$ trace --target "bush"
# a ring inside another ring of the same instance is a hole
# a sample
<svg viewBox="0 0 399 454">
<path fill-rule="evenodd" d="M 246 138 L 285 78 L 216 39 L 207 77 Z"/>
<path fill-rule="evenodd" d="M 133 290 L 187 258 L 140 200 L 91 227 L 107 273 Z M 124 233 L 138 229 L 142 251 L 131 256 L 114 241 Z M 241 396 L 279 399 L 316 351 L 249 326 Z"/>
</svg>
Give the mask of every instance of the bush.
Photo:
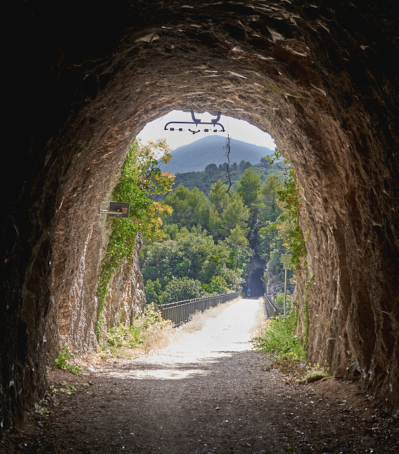
<svg viewBox="0 0 399 454">
<path fill-rule="evenodd" d="M 287 356 L 291 357 L 293 359 L 303 361 L 305 360 L 305 352 L 301 344 L 301 340 L 295 333 L 297 318 L 297 311 L 293 309 L 287 317 L 277 317 L 269 320 L 265 329 L 259 337 L 255 339 L 255 343 L 260 350 L 265 353 L 271 353 L 278 357 Z"/>
<path fill-rule="evenodd" d="M 206 293 L 202 288 L 200 281 L 192 279 L 185 277 L 181 278 L 173 278 L 167 285 L 163 294 L 163 303 L 167 303 L 176 302 L 189 299 L 197 298 L 205 295 Z"/>
<path fill-rule="evenodd" d="M 213 276 L 209 285 L 209 287 L 210 293 L 215 294 L 222 294 L 227 293 L 230 291 L 228 287 L 225 279 L 221 276 Z"/>
<path fill-rule="evenodd" d="M 158 304 L 162 303 L 162 301 L 163 293 L 161 289 L 161 285 L 158 278 L 154 281 L 153 282 L 150 278 L 146 284 L 144 288 L 144 289 L 146 296 L 147 303 L 155 302 L 153 303 Z"/>
<path fill-rule="evenodd" d="M 277 306 L 282 309 L 284 308 L 284 293 L 279 293 L 274 301 Z M 286 309 L 289 310 L 291 306 L 292 296 L 288 295 L 287 294 L 286 303 Z"/>
<path fill-rule="evenodd" d="M 109 328 L 107 331 L 107 341 L 101 346 L 105 350 L 111 347 L 111 352 L 117 353 L 117 349 L 123 348 L 134 349 L 138 347 L 143 347 L 151 336 L 155 333 L 172 328 L 172 322 L 168 320 L 164 320 L 161 315 L 161 311 L 156 309 L 155 303 L 151 303 L 146 306 L 143 314 L 138 318 L 135 317 L 131 326 L 126 326 L 120 323 L 117 327 Z"/>
</svg>

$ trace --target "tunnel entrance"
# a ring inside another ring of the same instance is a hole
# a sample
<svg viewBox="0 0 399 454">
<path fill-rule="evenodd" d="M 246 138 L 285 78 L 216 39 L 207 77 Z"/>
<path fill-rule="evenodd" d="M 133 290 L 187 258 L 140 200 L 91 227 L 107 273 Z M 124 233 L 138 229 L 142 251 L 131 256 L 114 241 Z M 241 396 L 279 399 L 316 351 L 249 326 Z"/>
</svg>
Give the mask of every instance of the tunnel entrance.
<svg viewBox="0 0 399 454">
<path fill-rule="evenodd" d="M 355 365 L 363 372 L 372 391 L 392 408 L 399 407 L 399 383 L 397 379 L 399 267 L 398 208 L 399 80 L 392 62 L 398 54 L 397 26 L 398 16 L 394 2 L 328 1 L 320 5 L 261 2 L 245 5 L 239 2 L 174 2 L 119 2 L 112 6 L 73 5 L 62 0 L 44 12 L 39 6 L 18 2 L 9 18 L 10 35 L 19 37 L 13 44 L 3 107 L 4 140 L 13 144 L 14 153 L 8 154 L 8 165 L 4 167 L 2 221 L 3 246 L 0 339 L 1 430 L 20 421 L 26 408 L 44 394 L 46 345 L 66 345 L 81 352 L 97 349 L 94 322 L 99 303 L 96 294 L 98 270 L 108 238 L 106 226 L 98 222 L 98 211 L 115 186 L 129 146 L 146 123 L 173 110 L 217 112 L 245 120 L 271 134 L 294 167 L 302 200 L 301 228 L 306 232 L 306 259 L 297 278 L 299 314 L 298 331 L 309 332 L 307 356 L 310 362 L 330 365 L 332 375 L 344 376 Z"/>
<path fill-rule="evenodd" d="M 249 289 L 251 289 L 251 296 L 254 297 L 258 297 L 262 296 L 265 292 L 264 287 L 262 280 L 264 269 L 258 268 L 251 274 L 248 278 L 247 284 Z"/>
<path fill-rule="evenodd" d="M 276 228 L 268 237 L 263 237 L 261 229 L 274 222 L 280 224 L 279 217 L 282 212 L 276 202 L 278 190 L 283 189 L 283 183 L 288 167 L 279 160 L 270 164 L 275 146 L 271 136 L 245 121 L 219 114 L 217 118 L 224 129 L 211 136 L 208 129 L 195 131 L 199 136 L 194 137 L 183 127 L 194 118 L 206 125 L 216 119 L 208 113 L 199 115 L 185 112 L 173 111 L 167 115 L 148 124 L 138 136 L 140 143 L 164 137 L 173 148 L 170 159 L 167 164 L 160 162 L 161 169 L 174 175 L 174 184 L 169 194 L 153 196 L 153 200 L 164 204 L 173 210 L 172 215 L 163 217 L 163 231 L 167 236 L 166 243 L 156 241 L 143 247 L 140 267 L 143 275 L 147 299 L 161 305 L 200 297 L 204 291 L 210 294 L 219 294 L 239 291 L 244 294 L 251 288 L 251 295 L 257 297 L 263 295 L 262 273 L 270 257 L 270 246 L 278 235 Z M 182 126 L 182 131 L 163 129 L 172 124 Z M 202 287 L 195 286 L 195 281 L 200 282 Z M 179 283 L 179 291 L 174 290 Z M 167 279 L 171 274 L 173 281 Z M 204 249 L 204 240 L 208 246 Z"/>
</svg>

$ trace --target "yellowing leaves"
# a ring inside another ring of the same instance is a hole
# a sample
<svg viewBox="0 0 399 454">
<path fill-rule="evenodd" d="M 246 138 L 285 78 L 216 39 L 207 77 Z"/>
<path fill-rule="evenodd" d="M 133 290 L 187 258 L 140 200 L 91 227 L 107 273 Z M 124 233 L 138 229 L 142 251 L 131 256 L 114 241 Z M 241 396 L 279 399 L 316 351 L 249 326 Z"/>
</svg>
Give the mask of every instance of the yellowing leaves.
<svg viewBox="0 0 399 454">
<path fill-rule="evenodd" d="M 127 154 L 125 161 L 121 170 L 121 177 L 113 193 L 113 200 L 131 204 L 129 218 L 114 218 L 109 220 L 112 224 L 112 231 L 105 256 L 101 264 L 97 293 L 99 301 L 98 312 L 98 318 L 96 324 L 96 333 L 99 341 L 102 335 L 102 313 L 105 303 L 105 299 L 108 293 L 108 283 L 113 273 L 124 259 L 131 260 L 135 244 L 137 232 L 140 232 L 148 238 L 157 241 L 163 239 L 165 235 L 161 229 L 163 224 L 160 215 L 165 214 L 170 215 L 173 211 L 171 207 L 153 201 L 150 196 L 156 194 L 164 194 L 171 190 L 175 176 L 167 172 L 161 172 L 156 156 L 162 155 L 161 161 L 167 163 L 171 157 L 170 150 L 164 139 L 142 145 L 138 142 L 134 143 Z"/>
</svg>

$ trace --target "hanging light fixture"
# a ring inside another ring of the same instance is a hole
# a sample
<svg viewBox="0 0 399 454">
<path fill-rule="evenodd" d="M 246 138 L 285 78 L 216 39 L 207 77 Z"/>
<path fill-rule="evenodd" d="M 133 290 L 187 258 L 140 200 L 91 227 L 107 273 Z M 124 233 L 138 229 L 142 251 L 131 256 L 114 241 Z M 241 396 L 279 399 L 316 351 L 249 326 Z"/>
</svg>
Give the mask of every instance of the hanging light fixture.
<svg viewBox="0 0 399 454">
<path fill-rule="evenodd" d="M 190 122 L 178 121 L 173 121 L 169 122 L 165 125 L 164 130 L 174 131 L 178 130 L 179 131 L 184 131 L 184 129 L 182 128 L 168 127 L 168 126 L 172 124 L 195 124 L 195 127 L 198 128 L 198 125 L 211 125 L 215 128 L 220 125 L 221 130 L 213 129 L 208 128 L 203 130 L 203 132 L 225 132 L 224 126 L 219 122 L 221 116 L 221 112 L 218 112 L 217 117 L 213 119 L 209 122 L 204 122 L 200 119 L 196 118 L 194 113 L 195 112 L 191 111 L 192 120 L 194 120 Z M 194 134 L 201 132 L 200 128 L 196 130 L 188 129 L 188 131 Z"/>
</svg>

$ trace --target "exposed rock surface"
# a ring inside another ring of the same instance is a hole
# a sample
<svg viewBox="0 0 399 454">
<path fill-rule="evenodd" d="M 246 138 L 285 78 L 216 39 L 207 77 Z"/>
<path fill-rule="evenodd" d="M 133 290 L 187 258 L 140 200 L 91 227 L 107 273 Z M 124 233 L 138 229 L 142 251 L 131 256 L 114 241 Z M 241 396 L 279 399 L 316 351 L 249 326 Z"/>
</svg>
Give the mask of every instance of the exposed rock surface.
<svg viewBox="0 0 399 454">
<path fill-rule="evenodd" d="M 143 312 L 146 301 L 144 286 L 143 277 L 139 268 L 139 255 L 142 244 L 141 236 L 139 233 L 136 239 L 136 245 L 133 254 L 133 258 L 132 262 L 125 260 L 116 271 L 111 278 L 109 285 L 109 293 L 106 299 L 106 305 L 103 314 L 104 323 L 103 325 L 104 333 L 107 328 L 117 326 L 119 322 L 129 326 L 132 322 L 134 317 L 139 315 Z"/>
<path fill-rule="evenodd" d="M 303 319 L 305 283 L 315 274 L 315 283 L 309 293 L 309 360 L 321 363 L 328 361 L 334 374 L 343 374 L 351 364 L 355 364 L 376 394 L 392 408 L 399 409 L 399 272 L 398 201 L 399 87 L 398 74 L 392 62 L 398 61 L 397 6 L 393 0 L 376 3 L 370 0 L 308 2 L 286 2 L 253 1 L 249 6 L 238 2 L 131 2 L 124 0 L 112 4 L 60 2 L 40 4 L 14 2 L 8 19 L 5 92 L 2 101 L 3 142 L 8 144 L 8 166 L 3 165 L 2 242 L 0 320 L 0 389 L 1 427 L 8 427 L 20 419 L 27 404 L 42 393 L 44 381 L 44 336 L 48 315 L 60 293 L 66 301 L 58 305 L 58 315 L 73 305 L 77 319 L 66 315 L 60 330 L 77 326 L 83 349 L 95 342 L 92 331 L 92 302 L 80 295 L 92 295 L 102 244 L 97 211 L 115 182 L 129 146 L 145 123 L 175 109 L 218 112 L 246 120 L 271 134 L 295 167 L 305 195 L 304 220 L 309 226 L 307 268 L 299 279 L 298 288 Z M 50 344 L 55 329 L 48 332 Z"/>
</svg>

